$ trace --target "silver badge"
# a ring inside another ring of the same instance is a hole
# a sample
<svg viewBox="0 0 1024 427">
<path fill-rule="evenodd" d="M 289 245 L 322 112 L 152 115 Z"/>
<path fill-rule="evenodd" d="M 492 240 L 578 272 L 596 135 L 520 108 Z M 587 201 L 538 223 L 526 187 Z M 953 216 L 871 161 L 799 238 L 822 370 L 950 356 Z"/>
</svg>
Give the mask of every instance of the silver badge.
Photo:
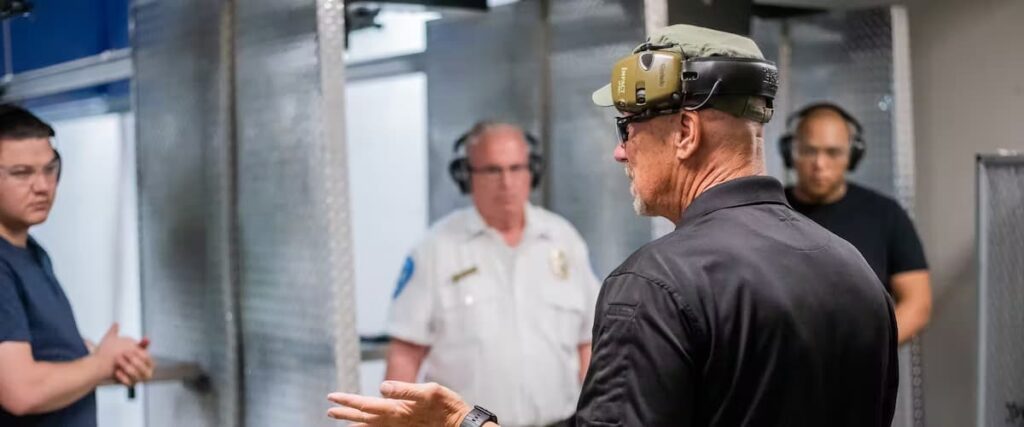
<svg viewBox="0 0 1024 427">
<path fill-rule="evenodd" d="M 551 251 L 550 260 L 550 265 L 554 276 L 561 280 L 567 280 L 569 276 L 569 266 L 565 252 L 559 249 L 555 249 Z"/>
</svg>

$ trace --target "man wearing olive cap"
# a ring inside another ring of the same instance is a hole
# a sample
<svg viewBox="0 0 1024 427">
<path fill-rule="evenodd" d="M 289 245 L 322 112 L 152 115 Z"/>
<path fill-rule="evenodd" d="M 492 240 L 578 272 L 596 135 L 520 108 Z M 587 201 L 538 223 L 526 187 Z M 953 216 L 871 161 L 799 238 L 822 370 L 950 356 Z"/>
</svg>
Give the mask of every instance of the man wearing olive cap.
<svg viewBox="0 0 1024 427">
<path fill-rule="evenodd" d="M 594 93 L 595 104 L 615 107 L 624 115 L 616 120 L 619 140 L 613 155 L 626 169 L 638 214 L 665 217 L 678 224 L 675 231 L 639 249 L 605 279 L 598 301 L 593 336 L 593 355 L 574 421 L 578 426 L 888 426 L 892 418 L 897 387 L 896 326 L 891 301 L 872 270 L 854 247 L 792 210 L 778 181 L 763 175 L 763 124 L 771 118 L 777 75 L 751 40 L 740 36 L 692 26 L 678 25 L 660 30 L 612 69 L 611 84 Z M 472 427 L 497 424 L 496 415 L 462 402 L 457 395 L 437 384 L 384 383 L 382 399 L 335 393 L 328 398 L 345 406 L 330 409 L 329 416 L 370 425 Z"/>
</svg>

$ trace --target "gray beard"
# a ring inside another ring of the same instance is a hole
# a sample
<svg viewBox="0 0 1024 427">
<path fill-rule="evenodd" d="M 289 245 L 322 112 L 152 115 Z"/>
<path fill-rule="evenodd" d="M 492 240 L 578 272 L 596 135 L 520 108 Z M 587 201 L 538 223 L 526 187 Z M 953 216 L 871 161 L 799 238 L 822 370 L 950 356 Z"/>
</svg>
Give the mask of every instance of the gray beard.
<svg viewBox="0 0 1024 427">
<path fill-rule="evenodd" d="M 628 166 L 624 166 L 624 171 L 630 182 L 630 192 L 633 197 L 633 208 L 637 215 L 644 216 L 653 216 L 649 207 L 645 201 L 643 201 L 637 193 L 633 183 L 633 174 L 631 170 Z"/>
</svg>

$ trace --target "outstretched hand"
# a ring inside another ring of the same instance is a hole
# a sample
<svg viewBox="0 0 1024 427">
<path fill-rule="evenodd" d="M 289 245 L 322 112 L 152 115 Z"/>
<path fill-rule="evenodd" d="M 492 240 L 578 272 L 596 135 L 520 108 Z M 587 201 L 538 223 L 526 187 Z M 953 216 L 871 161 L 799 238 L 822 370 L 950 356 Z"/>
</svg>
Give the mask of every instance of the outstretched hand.
<svg viewBox="0 0 1024 427">
<path fill-rule="evenodd" d="M 462 421 L 472 408 L 462 400 L 456 392 L 434 383 L 418 384 L 393 381 L 385 381 L 380 388 L 383 398 L 372 397 L 343 393 L 331 393 L 327 399 L 341 406 L 328 409 L 328 416 L 335 419 L 353 421 L 352 427 L 458 427 Z"/>
</svg>

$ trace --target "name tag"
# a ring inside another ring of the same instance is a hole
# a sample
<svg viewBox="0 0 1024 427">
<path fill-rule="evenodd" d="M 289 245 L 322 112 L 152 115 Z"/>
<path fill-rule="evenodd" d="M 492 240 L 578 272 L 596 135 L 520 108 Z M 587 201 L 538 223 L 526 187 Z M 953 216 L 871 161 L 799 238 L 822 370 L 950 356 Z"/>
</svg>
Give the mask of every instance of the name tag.
<svg viewBox="0 0 1024 427">
<path fill-rule="evenodd" d="M 455 274 L 451 277 L 451 283 L 455 284 L 469 276 L 478 273 L 478 268 L 475 266 L 467 269 L 459 272 Z"/>
</svg>

